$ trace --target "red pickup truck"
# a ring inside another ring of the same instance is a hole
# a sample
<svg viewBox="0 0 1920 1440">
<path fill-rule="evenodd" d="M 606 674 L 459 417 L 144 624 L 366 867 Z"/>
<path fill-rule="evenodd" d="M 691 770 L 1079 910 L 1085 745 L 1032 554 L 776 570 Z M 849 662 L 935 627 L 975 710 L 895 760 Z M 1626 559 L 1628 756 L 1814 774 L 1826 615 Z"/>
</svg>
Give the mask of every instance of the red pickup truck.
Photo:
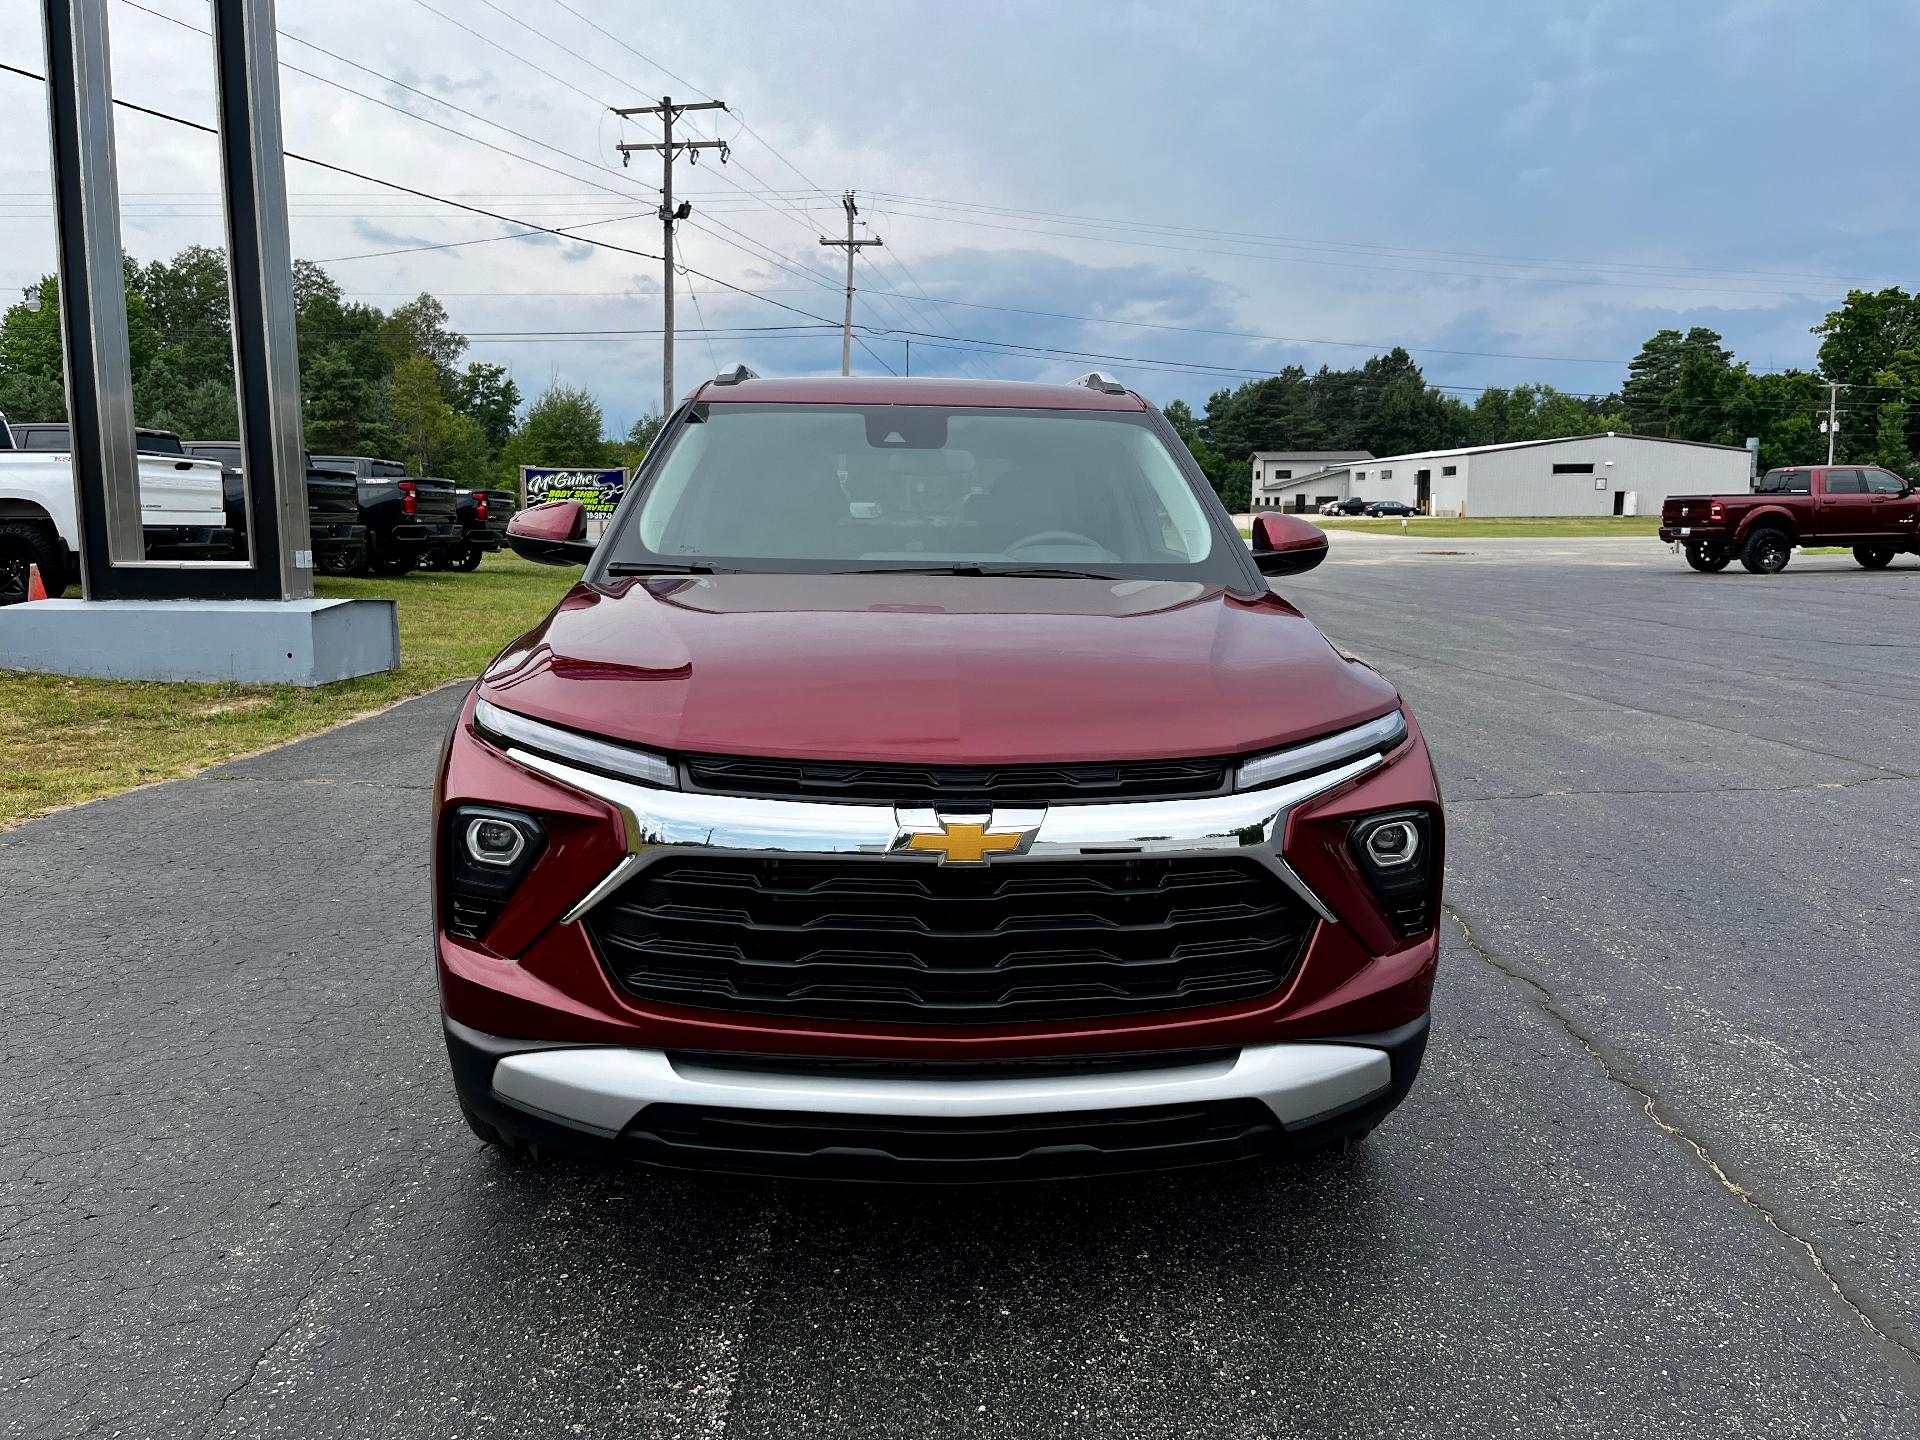
<svg viewBox="0 0 1920 1440">
<path fill-rule="evenodd" d="M 1868 569 L 1885 568 L 1898 553 L 1920 553 L 1920 499 L 1910 481 L 1880 467 L 1853 465 L 1788 467 L 1770 470 L 1755 483 L 1752 494 L 1670 497 L 1664 504 L 1659 539 L 1683 545 L 1689 566 L 1703 572 L 1720 572 L 1736 557 L 1749 572 L 1767 574 L 1784 570 L 1796 545 L 1850 546 L 1858 563 Z"/>
<path fill-rule="evenodd" d="M 701 386 L 670 419 L 597 545 L 576 501 L 555 501 L 517 514 L 507 536 L 523 557 L 587 567 L 550 616 L 491 664 L 453 724 L 436 793 L 437 951 L 448 1050 L 466 1119 L 488 1143 L 726 1171 L 951 1181 L 1173 1168 L 1355 1140 L 1401 1101 L 1420 1066 L 1438 949 L 1445 834 L 1436 777 L 1416 721 L 1386 678 L 1336 649 L 1267 583 L 1322 559 L 1326 535 L 1295 515 L 1257 515 L 1249 548 L 1163 415 L 1104 375 L 1067 386 L 929 379 L 759 379 L 741 369 Z"/>
</svg>

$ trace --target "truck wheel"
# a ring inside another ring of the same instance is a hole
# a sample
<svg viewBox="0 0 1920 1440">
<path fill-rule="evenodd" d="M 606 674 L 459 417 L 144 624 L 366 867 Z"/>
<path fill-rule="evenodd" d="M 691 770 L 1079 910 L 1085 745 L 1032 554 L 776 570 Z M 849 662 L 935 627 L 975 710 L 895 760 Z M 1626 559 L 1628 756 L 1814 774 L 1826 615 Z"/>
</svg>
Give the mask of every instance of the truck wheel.
<svg viewBox="0 0 1920 1440">
<path fill-rule="evenodd" d="M 1685 557 L 1690 567 L 1704 573 L 1717 573 L 1727 568 L 1733 557 L 1725 545 L 1717 541 L 1690 542 L 1685 548 Z"/>
<path fill-rule="evenodd" d="M 469 544 L 453 558 L 452 567 L 462 572 L 472 572 L 479 568 L 484 552 L 477 546 Z"/>
<path fill-rule="evenodd" d="M 374 574 L 385 576 L 398 576 L 406 574 L 418 566 L 420 558 L 416 552 L 402 551 L 374 554 L 371 563 L 371 569 Z"/>
<path fill-rule="evenodd" d="M 347 577 L 364 573 L 366 564 L 365 546 L 340 546 L 321 551 L 316 556 L 316 567 L 320 573 L 336 577 Z"/>
<path fill-rule="evenodd" d="M 29 567 L 37 564 L 48 596 L 58 596 L 66 587 L 62 556 L 57 538 L 48 525 L 32 522 L 0 523 L 0 606 L 26 601 L 30 582 Z"/>
<path fill-rule="evenodd" d="M 1895 553 L 1892 547 L 1862 545 L 1853 547 L 1853 555 L 1859 565 L 1868 570 L 1877 570 L 1885 568 L 1891 564 Z"/>
<path fill-rule="evenodd" d="M 1791 537 L 1779 528 L 1769 526 L 1755 529 L 1747 538 L 1740 555 L 1742 566 L 1752 574 L 1775 574 L 1785 569 L 1790 559 L 1793 547 Z"/>
</svg>

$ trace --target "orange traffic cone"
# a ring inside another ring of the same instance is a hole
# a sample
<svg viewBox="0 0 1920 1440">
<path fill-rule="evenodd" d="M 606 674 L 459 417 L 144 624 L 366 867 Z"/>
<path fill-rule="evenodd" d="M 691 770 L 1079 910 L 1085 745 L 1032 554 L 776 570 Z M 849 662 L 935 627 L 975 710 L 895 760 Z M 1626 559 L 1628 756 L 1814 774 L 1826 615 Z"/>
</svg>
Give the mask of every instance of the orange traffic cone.
<svg viewBox="0 0 1920 1440">
<path fill-rule="evenodd" d="M 37 564 L 30 564 L 28 581 L 27 602 L 42 601 L 48 599 L 48 594 Z"/>
</svg>

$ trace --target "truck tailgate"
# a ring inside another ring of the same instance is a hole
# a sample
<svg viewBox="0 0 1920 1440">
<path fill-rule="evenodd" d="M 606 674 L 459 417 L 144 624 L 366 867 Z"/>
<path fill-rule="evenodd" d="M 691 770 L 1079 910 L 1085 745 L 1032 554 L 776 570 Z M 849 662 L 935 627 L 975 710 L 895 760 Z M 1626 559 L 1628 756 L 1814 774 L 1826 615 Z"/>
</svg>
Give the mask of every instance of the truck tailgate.
<svg viewBox="0 0 1920 1440">
<path fill-rule="evenodd" d="M 1669 496 L 1663 504 L 1661 520 L 1664 526 L 1705 524 L 1713 497 L 1707 495 Z"/>
<path fill-rule="evenodd" d="M 431 525 L 456 523 L 455 487 L 451 481 L 424 477 L 409 477 L 409 483 L 413 484 L 416 503 L 414 517 L 418 522 Z"/>
<path fill-rule="evenodd" d="M 222 527 L 226 524 L 222 466 L 216 461 L 141 454 L 137 456 L 142 526 L 190 527 Z"/>
</svg>

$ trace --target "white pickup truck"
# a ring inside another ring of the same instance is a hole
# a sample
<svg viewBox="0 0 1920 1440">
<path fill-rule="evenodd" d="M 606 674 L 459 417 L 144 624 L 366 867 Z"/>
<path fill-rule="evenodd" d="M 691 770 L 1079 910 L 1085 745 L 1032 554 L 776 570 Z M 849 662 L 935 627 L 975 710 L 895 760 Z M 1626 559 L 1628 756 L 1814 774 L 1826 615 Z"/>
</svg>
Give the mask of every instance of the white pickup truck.
<svg viewBox="0 0 1920 1440">
<path fill-rule="evenodd" d="M 55 595 L 78 578 L 78 530 L 70 443 L 65 425 L 33 424 L 11 429 L 0 415 L 0 606 L 26 599 L 29 565 L 38 565 L 48 593 Z M 177 455 L 140 453 L 138 461 L 142 521 L 148 558 L 226 558 L 233 553 L 233 531 L 227 526 L 220 463 Z"/>
</svg>

